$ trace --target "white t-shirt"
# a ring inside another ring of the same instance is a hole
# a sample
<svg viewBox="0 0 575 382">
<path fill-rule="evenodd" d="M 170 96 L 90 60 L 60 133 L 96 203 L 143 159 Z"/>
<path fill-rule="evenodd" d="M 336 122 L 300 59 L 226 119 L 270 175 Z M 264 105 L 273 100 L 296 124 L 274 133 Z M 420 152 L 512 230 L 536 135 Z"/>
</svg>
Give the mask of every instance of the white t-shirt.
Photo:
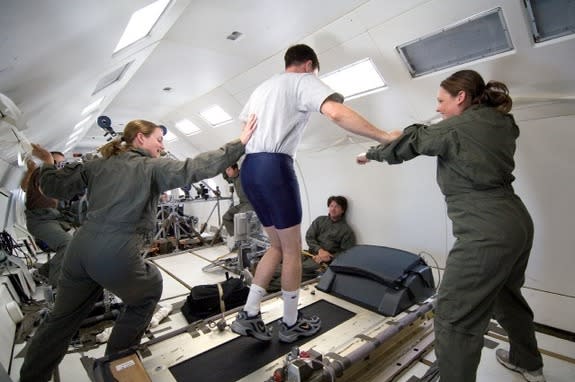
<svg viewBox="0 0 575 382">
<path fill-rule="evenodd" d="M 327 98 L 339 102 L 343 102 L 343 96 L 333 91 L 313 74 L 309 73 L 294 73 L 284 72 L 269 79 L 256 88 L 239 116 L 240 120 L 246 121 L 250 114 L 255 114 L 257 118 L 257 127 L 246 147 L 246 153 L 270 152 L 287 154 L 293 157 L 309 120 L 311 112 L 319 112 L 322 104 Z"/>
</svg>

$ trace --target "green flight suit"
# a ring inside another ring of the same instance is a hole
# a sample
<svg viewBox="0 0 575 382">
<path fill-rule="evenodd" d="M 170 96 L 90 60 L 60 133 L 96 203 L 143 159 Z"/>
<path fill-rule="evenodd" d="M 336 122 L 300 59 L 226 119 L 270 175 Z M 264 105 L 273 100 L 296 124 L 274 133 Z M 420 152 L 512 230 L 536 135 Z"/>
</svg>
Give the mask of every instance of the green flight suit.
<svg viewBox="0 0 575 382">
<path fill-rule="evenodd" d="M 222 217 L 222 220 L 227 232 L 230 236 L 234 236 L 234 217 L 237 213 L 241 213 L 254 210 L 248 199 L 242 187 L 239 172 L 236 177 L 230 178 L 224 171 L 223 176 L 226 181 L 233 184 L 236 195 L 238 198 L 238 204 L 232 206 L 226 211 Z"/>
<path fill-rule="evenodd" d="M 41 191 L 39 186 L 40 168 L 36 168 L 31 174 L 26 191 L 26 225 L 27 229 L 35 239 L 44 242 L 51 250 L 55 252 L 51 259 L 38 269 L 38 273 L 48 278 L 48 283 L 55 288 L 59 278 L 61 266 L 67 246 L 73 237 L 65 228 L 65 224 L 64 217 L 57 208 L 58 200 L 46 197 Z"/>
<path fill-rule="evenodd" d="M 305 239 L 310 253 L 316 255 L 321 247 L 334 255 L 336 255 L 354 246 L 356 242 L 354 232 L 348 224 L 343 216 L 340 220 L 333 222 L 329 216 L 318 216 L 312 223 L 306 232 Z"/>
<path fill-rule="evenodd" d="M 527 210 L 512 188 L 515 145 L 519 130 L 512 116 L 486 106 L 474 105 L 462 113 L 431 126 L 411 125 L 405 129 L 403 135 L 389 145 L 370 148 L 366 158 L 396 164 L 424 155 L 437 157 L 437 181 L 447 203 L 447 213 L 453 224 L 453 231 L 456 241 L 448 256 L 444 276 L 438 292 L 438 302 L 435 319 L 436 350 L 442 382 L 470 382 L 476 380 L 476 370 L 480 360 L 484 333 L 493 314 L 510 336 L 510 359 L 512 363 L 528 370 L 537 370 L 543 366 L 534 333 L 533 314 L 521 292 L 533 239 L 533 223 Z"/>
<path fill-rule="evenodd" d="M 148 151 L 135 149 L 104 159 L 98 159 L 82 163 L 70 164 L 58 171 L 54 166 L 42 166 L 40 183 L 43 192 L 52 198 L 67 199 L 88 189 L 88 209 L 85 222 L 76 233 L 65 252 L 55 306 L 38 330 L 30 342 L 21 371 L 21 382 L 43 382 L 49 380 L 53 371 L 66 353 L 70 340 L 91 310 L 104 288 L 110 291 L 122 300 L 125 308 L 116 321 L 106 348 L 106 354 L 111 354 L 138 344 L 150 321 L 162 293 L 162 278 L 158 269 L 151 263 L 141 258 L 143 236 L 154 229 L 156 208 L 162 192 L 216 176 L 239 159 L 244 152 L 244 145 L 238 140 L 226 145 L 220 149 L 204 153 L 184 161 L 150 157 Z"/>
</svg>

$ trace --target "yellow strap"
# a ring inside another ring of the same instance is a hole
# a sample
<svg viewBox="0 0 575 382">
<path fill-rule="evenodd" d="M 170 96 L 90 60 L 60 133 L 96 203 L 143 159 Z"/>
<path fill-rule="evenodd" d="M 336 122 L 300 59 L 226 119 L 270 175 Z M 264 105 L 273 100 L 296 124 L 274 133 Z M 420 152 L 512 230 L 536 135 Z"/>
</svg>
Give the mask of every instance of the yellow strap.
<svg viewBox="0 0 575 382">
<path fill-rule="evenodd" d="M 223 289 L 221 283 L 217 283 L 218 293 L 219 294 L 220 306 L 221 312 L 224 313 L 225 311 L 225 304 L 223 296 Z"/>
</svg>

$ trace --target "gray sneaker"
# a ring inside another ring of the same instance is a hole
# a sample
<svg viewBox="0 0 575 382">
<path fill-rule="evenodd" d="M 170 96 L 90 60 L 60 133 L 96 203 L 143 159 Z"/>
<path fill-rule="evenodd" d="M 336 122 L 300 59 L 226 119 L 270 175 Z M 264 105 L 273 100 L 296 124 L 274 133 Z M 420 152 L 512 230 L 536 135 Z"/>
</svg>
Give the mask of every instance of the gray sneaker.
<svg viewBox="0 0 575 382">
<path fill-rule="evenodd" d="M 279 339 L 281 342 L 290 343 L 295 341 L 301 337 L 307 337 L 311 336 L 315 334 L 320 330 L 321 326 L 321 320 L 318 316 L 304 317 L 301 312 L 298 312 L 298 317 L 296 323 L 289 328 L 285 323 L 282 322 L 280 327 L 279 334 Z"/>
<path fill-rule="evenodd" d="M 250 336 L 255 338 L 261 341 L 270 341 L 272 337 L 270 330 L 266 326 L 261 317 L 261 313 L 259 313 L 255 316 L 251 317 L 248 316 L 247 312 L 242 310 L 238 314 L 236 318 L 231 325 L 231 330 L 236 333 L 245 336 Z"/>
<path fill-rule="evenodd" d="M 523 376 L 526 381 L 531 382 L 547 382 L 540 367 L 538 370 L 533 371 L 529 371 L 525 369 L 518 366 L 512 364 L 509 359 L 509 351 L 502 349 L 496 349 L 496 357 L 497 361 L 507 368 L 511 370 L 519 373 Z"/>
</svg>

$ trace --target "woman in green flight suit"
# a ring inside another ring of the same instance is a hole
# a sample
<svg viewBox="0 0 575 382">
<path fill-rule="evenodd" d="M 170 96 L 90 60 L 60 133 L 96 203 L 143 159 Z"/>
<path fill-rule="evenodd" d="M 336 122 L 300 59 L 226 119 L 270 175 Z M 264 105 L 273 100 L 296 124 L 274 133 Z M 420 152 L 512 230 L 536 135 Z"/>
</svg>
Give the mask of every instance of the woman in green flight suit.
<svg viewBox="0 0 575 382">
<path fill-rule="evenodd" d="M 521 292 L 533 239 L 533 223 L 527 210 L 513 189 L 514 154 L 519 130 L 511 114 L 512 101 L 504 84 L 496 81 L 485 83 L 477 71 L 465 70 L 455 73 L 441 82 L 437 97 L 437 110 L 443 117 L 442 121 L 431 126 L 415 124 L 407 127 L 401 136 L 387 146 L 380 145 L 357 157 L 357 163 L 364 164 L 371 159 L 396 164 L 424 155 L 437 157 L 437 181 L 447 203 L 448 215 L 453 224 L 453 231 L 456 241 L 448 256 L 444 277 L 439 289 L 435 320 L 436 352 L 438 359 L 441 382 L 474 382 L 483 344 L 483 336 L 493 314 L 509 335 L 510 350 L 497 349 L 496 357 L 504 366 L 521 373 L 527 381 L 545 381 L 542 371 L 542 361 L 534 334 L 533 314 Z"/>
<path fill-rule="evenodd" d="M 206 152 L 182 161 L 159 158 L 164 149 L 162 128 L 154 123 L 142 120 L 130 121 L 125 127 L 121 140 L 117 139 L 99 149 L 104 158 L 66 165 L 63 169 L 55 169 L 51 154 L 39 145 L 33 145 L 33 154 L 44 162 L 41 169 L 40 184 L 43 192 L 49 196 L 64 199 L 88 189 L 88 209 L 85 222 L 75 234 L 64 256 L 54 308 L 39 328 L 29 344 L 21 372 L 21 382 L 44 382 L 49 380 L 53 371 L 66 353 L 70 340 L 105 288 L 121 298 L 125 307 L 115 323 L 106 348 L 106 354 L 113 354 L 139 344 L 162 293 L 162 277 L 157 267 L 143 259 L 140 252 L 143 236 L 153 230 L 157 203 L 162 192 L 215 176 L 240 158 L 255 126 L 255 118 L 250 118 L 245 125 L 240 138 L 227 144 L 220 149 Z"/>
</svg>

